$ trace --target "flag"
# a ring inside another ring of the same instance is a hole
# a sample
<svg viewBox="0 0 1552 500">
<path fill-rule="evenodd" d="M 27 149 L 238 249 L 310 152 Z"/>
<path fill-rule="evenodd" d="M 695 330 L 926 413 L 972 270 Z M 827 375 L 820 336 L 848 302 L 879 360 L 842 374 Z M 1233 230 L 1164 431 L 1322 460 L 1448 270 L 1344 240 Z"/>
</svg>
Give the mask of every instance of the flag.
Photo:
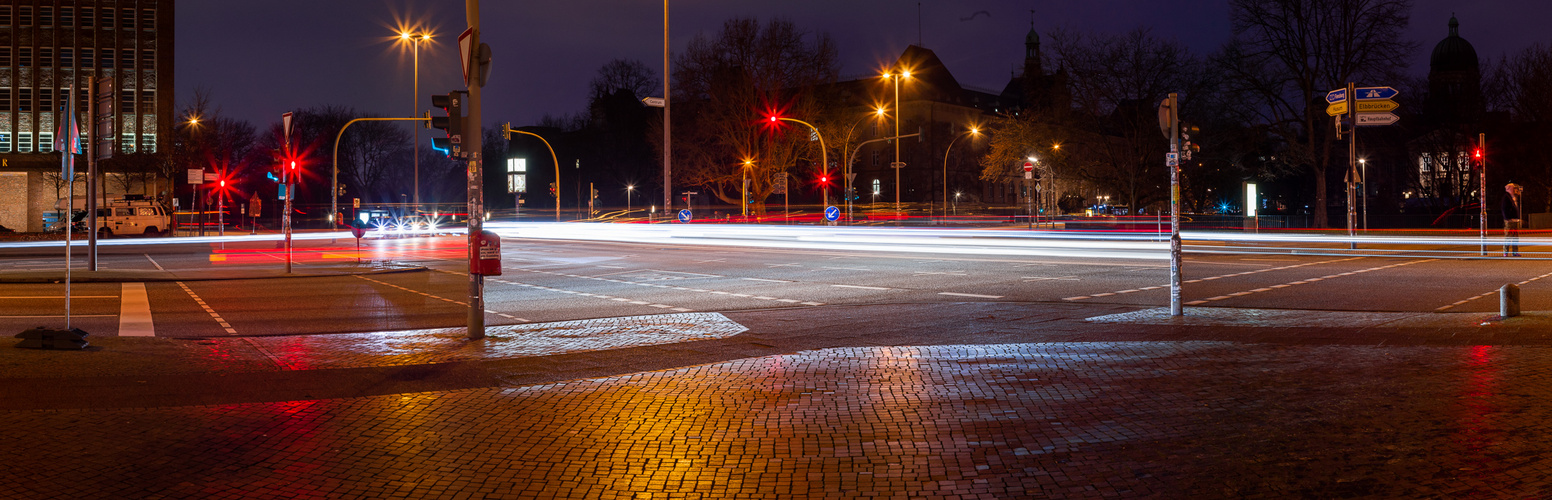
<svg viewBox="0 0 1552 500">
<path fill-rule="evenodd" d="M 70 108 L 72 107 L 67 105 L 63 114 L 66 115 L 65 119 L 60 120 L 60 128 L 55 137 L 54 149 L 57 151 L 66 152 L 70 154 L 81 154 L 80 132 L 78 123 L 74 112 Z M 72 93 L 72 101 L 73 103 L 73 90 Z"/>
</svg>

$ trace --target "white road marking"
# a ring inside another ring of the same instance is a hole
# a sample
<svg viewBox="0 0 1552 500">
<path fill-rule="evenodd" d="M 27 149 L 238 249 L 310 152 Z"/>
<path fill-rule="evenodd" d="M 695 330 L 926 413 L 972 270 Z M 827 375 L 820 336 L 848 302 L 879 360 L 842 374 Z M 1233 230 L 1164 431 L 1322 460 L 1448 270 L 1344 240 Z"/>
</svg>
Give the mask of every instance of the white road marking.
<svg viewBox="0 0 1552 500">
<path fill-rule="evenodd" d="M 468 306 L 467 302 L 455 300 L 425 293 L 389 283 L 359 275 L 353 275 L 356 277 L 365 280 L 427 297 L 461 305 Z M 522 318 L 491 310 L 487 310 L 484 312 L 520 322 L 529 322 L 529 320 Z M 498 279 L 492 279 L 492 281 L 502 281 Z"/>
<path fill-rule="evenodd" d="M 1474 300 L 1498 293 L 1500 290 L 1494 289 L 1475 296 L 1452 303 L 1435 309 L 1435 312 L 1442 312 L 1457 306 L 1465 304 Z M 1547 277 L 1552 276 L 1552 271 L 1517 283 L 1518 287 Z"/>
<path fill-rule="evenodd" d="M 839 270 L 867 271 L 871 271 L 871 269 L 859 268 L 837 267 L 821 267 L 822 269 Z"/>
<path fill-rule="evenodd" d="M 1388 269 L 1415 264 L 1437 261 L 1439 259 L 1426 259 L 1399 263 L 1342 273 L 1338 273 L 1316 278 L 1311 278 L 1300 281 L 1287 283 L 1287 285 L 1298 285 L 1330 279 Z M 1190 302 L 1186 305 L 1198 305 L 1221 300 L 1253 294 L 1259 291 L 1268 291 L 1278 288 L 1274 286 L 1247 291 L 1236 292 L 1225 295 Z"/>
<path fill-rule="evenodd" d="M 1365 257 L 1354 257 L 1352 258 L 1338 259 L 1326 261 L 1312 262 L 1302 264 L 1255 270 L 1189 280 L 1184 281 L 1183 284 L 1188 284 L 1216 280 L 1224 278 L 1302 267 L 1319 264 L 1340 262 L 1360 259 Z M 1064 298 L 1063 300 L 1073 301 L 1122 294 L 1166 288 L 1170 285 L 1165 285 L 1146 287 L 1122 291 Z M 1187 305 L 1196 305 L 1204 302 L 1203 301 L 1186 302 Z M 1302 284 L 1305 282 L 1296 282 L 1292 284 Z M 1222 300 L 1220 299 L 1207 299 L 1211 300 Z"/>
<path fill-rule="evenodd" d="M 860 289 L 879 290 L 888 290 L 891 288 L 885 287 L 862 286 L 856 285 L 833 284 L 829 286 L 835 287 L 850 288 Z"/>
<path fill-rule="evenodd" d="M 160 271 L 164 271 L 163 267 L 158 264 L 149 254 L 142 254 Z"/>
<path fill-rule="evenodd" d="M 961 293 L 945 292 L 939 292 L 939 295 L 967 297 L 977 298 L 996 299 L 1004 297 L 1002 296 Z"/>
<path fill-rule="evenodd" d="M 793 281 L 779 280 L 768 279 L 752 278 L 741 278 L 742 280 L 753 281 L 767 282 L 780 283 L 790 283 Z"/>
<path fill-rule="evenodd" d="M 1060 280 L 1061 281 L 1080 281 L 1080 279 L 1073 276 L 1051 277 L 1030 277 L 1026 276 L 1020 278 L 1026 282 L 1033 281 Z"/>
<path fill-rule="evenodd" d="M 146 288 L 144 283 L 131 283 L 127 282 L 121 284 L 121 309 L 118 336 L 156 336 Z M 230 327 L 225 322 L 221 322 L 224 327 Z"/>
<path fill-rule="evenodd" d="M 783 299 L 772 297 L 765 297 L 722 291 L 674 286 L 640 282 L 608 279 L 591 276 L 574 275 L 565 273 L 524 268 L 506 268 L 520 271 L 582 279 L 613 282 L 621 284 L 686 291 L 764 300 L 771 300 L 790 303 L 799 303 L 805 305 L 824 305 L 819 302 L 801 302 L 791 299 Z M 555 291 L 563 293 L 589 295 L 581 293 L 516 282 L 510 282 L 497 279 L 493 281 L 540 289 Z M 790 283 L 792 281 L 769 280 L 754 278 L 740 278 L 744 280 Z M 660 304 L 646 303 L 652 307 L 674 307 Z M 449 271 L 436 270 L 442 272 L 454 274 L 462 274 Z M 613 299 L 612 297 L 600 295 L 597 297 Z M 709 277 L 723 277 L 715 275 L 702 275 Z M 682 312 L 694 310 L 685 308 Z M 682 274 L 696 274 L 690 273 L 675 272 Z M 634 304 L 636 301 L 626 301 Z M 662 272 L 673 272 L 675 271 L 658 271 Z"/>
<path fill-rule="evenodd" d="M 182 282 L 174 282 L 179 286 L 205 310 L 217 323 L 221 325 L 228 334 L 237 334 L 237 331 L 225 320 L 202 300 L 200 297 Z"/>
</svg>

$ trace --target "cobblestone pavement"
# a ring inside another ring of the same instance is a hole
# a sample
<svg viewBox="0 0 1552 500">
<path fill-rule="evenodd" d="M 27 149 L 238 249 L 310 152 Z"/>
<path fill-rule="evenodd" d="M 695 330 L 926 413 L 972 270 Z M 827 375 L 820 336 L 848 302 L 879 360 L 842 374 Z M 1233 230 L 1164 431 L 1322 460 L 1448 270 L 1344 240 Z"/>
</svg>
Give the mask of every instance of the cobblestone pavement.
<svg viewBox="0 0 1552 500">
<path fill-rule="evenodd" d="M 1213 498 L 1362 497 L 1534 497 L 1552 494 L 1548 455 L 1552 350 L 1544 346 L 1420 346 L 1388 347 L 1167 341 L 1163 342 L 1078 342 L 830 348 L 556 383 L 348 398 L 180 407 L 0 412 L 7 438 L 0 448 L 0 498 L 798 498 L 831 497 L 992 498 L 1209 497 Z"/>
</svg>

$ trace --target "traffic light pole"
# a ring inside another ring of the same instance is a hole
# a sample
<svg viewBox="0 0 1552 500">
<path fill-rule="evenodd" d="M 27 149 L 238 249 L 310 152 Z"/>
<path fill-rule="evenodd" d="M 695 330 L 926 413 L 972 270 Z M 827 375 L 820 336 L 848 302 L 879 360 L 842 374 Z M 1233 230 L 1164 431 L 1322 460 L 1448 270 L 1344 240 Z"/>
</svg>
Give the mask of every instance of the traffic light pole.
<svg viewBox="0 0 1552 500">
<path fill-rule="evenodd" d="M 403 118 L 359 118 L 351 120 L 344 125 L 337 134 L 333 151 L 331 171 L 331 210 L 328 219 L 333 227 L 339 224 L 335 217 L 339 214 L 338 201 L 340 194 L 340 185 L 338 181 L 339 174 L 338 163 L 338 150 L 343 134 L 350 125 L 362 121 L 427 121 L 431 120 L 429 113 L 426 117 Z M 415 206 L 418 211 L 419 206 L 418 201 Z"/>
<path fill-rule="evenodd" d="M 1477 145 L 1477 149 L 1480 155 L 1479 166 L 1479 176 L 1480 180 L 1479 201 L 1480 206 L 1479 217 L 1479 232 L 1480 256 L 1487 256 L 1486 245 L 1487 203 L 1486 164 L 1485 139 L 1485 133 L 1479 133 L 1479 140 Z"/>
<path fill-rule="evenodd" d="M 1349 152 L 1350 158 L 1349 172 L 1346 177 L 1347 197 L 1347 225 L 1350 249 L 1356 249 L 1356 227 L 1357 219 L 1355 189 L 1357 169 L 1356 138 L 1357 121 L 1356 117 L 1357 107 L 1355 83 L 1351 82 L 1347 86 L 1346 95 L 1349 102 L 1348 115 L 1351 122 L 1349 133 Z"/>
<path fill-rule="evenodd" d="M 1171 230 L 1170 249 L 1170 316 L 1175 317 L 1183 316 L 1181 265 L 1181 255 L 1182 245 L 1179 229 L 1180 176 L 1179 159 L 1180 150 L 1179 117 L 1179 101 L 1177 92 L 1169 94 L 1170 134 L 1170 151 L 1176 160 L 1169 162 L 1171 188 L 1170 193 Z"/>
<path fill-rule="evenodd" d="M 465 126 L 462 131 L 468 136 L 462 142 L 462 149 L 467 152 L 468 209 L 467 226 L 467 250 L 470 263 L 479 258 L 481 232 L 483 228 L 482 153 L 482 135 L 481 112 L 482 76 L 478 67 L 480 46 L 479 0 L 466 0 L 466 14 L 469 27 L 472 31 L 471 53 L 461 55 L 473 59 L 464 63 L 473 74 L 468 75 L 468 99 Z M 483 285 L 484 275 L 471 272 L 468 296 L 468 338 L 476 340 L 485 338 Z"/>
</svg>

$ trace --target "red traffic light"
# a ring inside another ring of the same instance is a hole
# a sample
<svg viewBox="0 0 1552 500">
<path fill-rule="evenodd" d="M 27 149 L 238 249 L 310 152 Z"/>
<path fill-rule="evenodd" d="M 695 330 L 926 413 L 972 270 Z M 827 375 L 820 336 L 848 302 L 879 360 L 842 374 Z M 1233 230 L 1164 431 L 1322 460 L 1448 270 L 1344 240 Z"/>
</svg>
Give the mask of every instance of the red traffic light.
<svg viewBox="0 0 1552 500">
<path fill-rule="evenodd" d="M 772 116 L 769 118 L 770 122 L 774 123 L 779 121 L 779 118 L 776 116 Z"/>
<path fill-rule="evenodd" d="M 223 179 L 219 181 L 219 186 L 223 188 L 226 187 L 226 180 Z"/>
<path fill-rule="evenodd" d="M 825 183 L 829 181 L 828 180 L 827 176 L 821 176 L 820 181 L 821 183 Z"/>
<path fill-rule="evenodd" d="M 1482 148 L 1478 148 L 1474 150 L 1474 157 L 1478 159 L 1482 157 Z"/>
</svg>

